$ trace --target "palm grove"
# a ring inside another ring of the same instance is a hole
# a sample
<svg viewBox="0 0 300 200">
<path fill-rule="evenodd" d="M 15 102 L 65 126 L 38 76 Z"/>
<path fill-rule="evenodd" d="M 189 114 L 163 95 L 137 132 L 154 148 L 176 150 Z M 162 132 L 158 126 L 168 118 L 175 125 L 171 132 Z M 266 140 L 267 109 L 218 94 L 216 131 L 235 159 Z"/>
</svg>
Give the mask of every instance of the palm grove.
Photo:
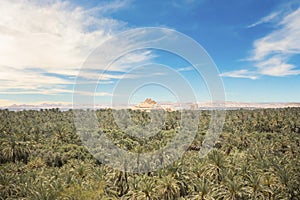
<svg viewBox="0 0 300 200">
<path fill-rule="evenodd" d="M 7 110 L 0 110 L 0 132 L 1 136 L 0 157 L 0 199 L 300 199 L 300 108 L 237 110 L 227 111 L 225 123 L 221 134 L 212 151 L 205 157 L 200 160 L 198 153 L 207 132 L 211 116 L 211 111 L 201 111 L 197 127 L 197 133 L 192 143 L 182 157 L 167 167 L 149 173 L 132 173 L 117 170 L 106 165 L 92 156 L 82 142 L 89 135 L 105 134 L 116 146 L 135 153 L 149 152 L 163 147 L 175 136 L 179 129 L 181 112 L 177 111 L 165 113 L 166 119 L 161 128 L 156 134 L 146 139 L 135 135 L 143 134 L 138 130 L 133 128 L 129 129 L 133 134 L 127 135 L 114 120 L 113 109 L 96 110 L 99 122 L 99 128 L 80 137 L 76 132 L 72 110 L 64 111 L 57 109 L 48 109 L 37 111 L 32 110 L 15 112 Z M 138 110 L 128 110 L 134 123 L 145 126 L 151 121 L 148 113 Z M 91 111 L 82 111 L 83 114 Z"/>
</svg>

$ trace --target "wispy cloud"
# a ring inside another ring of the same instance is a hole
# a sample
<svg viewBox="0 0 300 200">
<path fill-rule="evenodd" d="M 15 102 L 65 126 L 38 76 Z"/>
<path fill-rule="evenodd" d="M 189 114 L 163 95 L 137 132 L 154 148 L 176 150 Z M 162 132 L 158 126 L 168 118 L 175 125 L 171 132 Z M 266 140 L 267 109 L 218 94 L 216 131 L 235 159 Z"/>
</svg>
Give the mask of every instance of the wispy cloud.
<svg viewBox="0 0 300 200">
<path fill-rule="evenodd" d="M 56 85 L 63 85 L 70 84 L 73 82 L 72 81 L 65 79 L 57 77 L 49 76 L 44 75 L 40 72 L 32 70 L 24 70 L 26 69 L 21 70 L 16 68 L 8 67 L 3 67 L 3 65 L 0 69 L 0 84 L 1 82 L 0 89 L 1 91 L 5 91 L 13 89 L 25 89 L 23 90 L 37 89 L 43 87 L 48 87 L 50 88 Z"/>
<path fill-rule="evenodd" d="M 96 91 L 94 92 L 80 91 L 76 91 L 76 94 L 82 96 L 80 97 L 91 96 L 95 97 L 99 96 L 97 97 L 102 96 L 113 96 L 113 94 L 108 92 L 100 92 Z"/>
<path fill-rule="evenodd" d="M 110 13 L 118 11 L 121 9 L 125 8 L 129 6 L 131 2 L 131 0 L 117 0 L 109 2 L 106 1 L 102 3 L 98 4 L 99 5 L 90 9 L 84 10 L 84 12 L 89 13 L 87 14 L 102 13 Z"/>
<path fill-rule="evenodd" d="M 189 71 L 194 70 L 194 67 L 193 66 L 189 66 L 187 67 L 178 68 L 177 71 L 179 72 L 185 71 Z"/>
<path fill-rule="evenodd" d="M 0 90 L 1 94 L 50 94 L 71 93 L 70 84 L 73 84 L 81 66 L 89 54 L 101 43 L 120 31 L 128 29 L 125 22 L 113 19 L 108 15 L 111 13 L 128 6 L 129 1 L 115 1 L 107 2 L 91 9 L 78 6 L 69 1 L 50 1 L 28 0 L 18 1 L 4 0 L 0 2 Z M 118 61 L 111 66 L 110 71 L 124 71 L 129 66 L 133 64 L 137 64 L 151 59 L 153 55 L 148 51 L 141 53 L 133 53 L 126 56 L 124 60 Z M 121 78 L 119 76 L 106 73 L 100 83 L 111 84 L 112 79 Z M 120 46 L 116 45 L 111 47 L 112 51 Z M 88 74 L 88 76 L 99 78 L 94 74 Z M 97 68 L 105 67 L 98 63 Z"/>
<path fill-rule="evenodd" d="M 271 14 L 263 18 L 257 22 L 248 27 L 253 27 L 263 23 L 271 21 L 280 16 L 281 17 L 275 24 L 276 29 L 263 37 L 258 39 L 254 41 L 252 52 L 252 55 L 245 60 L 252 64 L 256 71 L 241 70 L 223 73 L 222 76 L 226 77 L 247 78 L 254 79 L 262 75 L 275 76 L 280 76 L 299 75 L 300 71 L 299 67 L 292 63 L 290 63 L 290 58 L 300 54 L 300 6 L 299 8 L 283 16 L 282 17 L 280 12 L 271 13 Z"/>
<path fill-rule="evenodd" d="M 84 59 L 97 45 L 110 37 L 114 29 L 120 28 L 126 24 L 106 17 L 98 18 L 92 16 L 86 13 L 82 7 L 75 6 L 68 2 L 61 2 L 57 1 L 53 4 L 41 4 L 34 1 L 1 1 L 0 6 L 0 40 L 1 44 L 0 51 L 0 61 L 1 65 L 14 67 L 22 69 L 26 66 L 37 66 L 55 71 L 63 68 L 76 70 L 80 65 Z"/>
<path fill-rule="evenodd" d="M 258 71 L 260 74 L 272 76 L 282 76 L 295 75 L 300 74 L 300 70 L 296 69 L 296 66 L 292 64 L 287 63 L 285 58 L 283 58 L 280 56 L 274 56 L 272 57 L 261 61 L 256 64 L 256 66 L 258 69 Z"/>
<path fill-rule="evenodd" d="M 270 75 L 280 76 L 292 75 L 296 75 L 300 74 L 300 71 L 295 68 L 298 67 L 290 63 L 288 63 L 290 58 L 295 55 L 299 55 L 300 53 L 300 7 L 298 9 L 287 15 L 276 25 L 281 27 L 277 29 L 264 37 L 257 40 L 254 43 L 253 55 L 250 58 L 250 60 L 254 61 L 259 73 Z"/>
<path fill-rule="evenodd" d="M 254 73 L 256 72 L 251 72 L 247 70 L 243 69 L 241 70 L 239 70 L 227 72 L 220 74 L 221 77 L 225 77 L 240 78 L 246 78 L 254 80 L 258 79 L 258 76 Z"/>
<path fill-rule="evenodd" d="M 262 18 L 256 22 L 246 27 L 248 28 L 252 28 L 261 24 L 270 22 L 274 20 L 276 18 L 282 13 L 278 11 L 279 12 L 274 12 Z"/>
</svg>

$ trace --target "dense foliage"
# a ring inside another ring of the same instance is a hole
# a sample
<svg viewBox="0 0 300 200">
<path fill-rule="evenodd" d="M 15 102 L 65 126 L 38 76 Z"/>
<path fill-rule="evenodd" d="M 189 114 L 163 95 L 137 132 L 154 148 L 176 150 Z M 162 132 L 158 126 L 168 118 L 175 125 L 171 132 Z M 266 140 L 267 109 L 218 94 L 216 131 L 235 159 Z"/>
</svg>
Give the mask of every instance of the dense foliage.
<svg viewBox="0 0 300 200">
<path fill-rule="evenodd" d="M 165 168 L 152 172 L 142 174 L 119 171 L 105 165 L 95 159 L 85 148 L 75 130 L 72 111 L 61 111 L 57 109 L 51 109 L 36 111 L 31 110 L 15 112 L 7 110 L 0 110 L 0 199 L 300 199 L 300 108 L 287 108 L 283 109 L 241 110 L 227 111 L 226 120 L 221 134 L 214 150 L 200 160 L 198 153 L 208 128 L 210 117 L 210 111 L 201 111 L 200 121 L 195 139 L 182 158 Z M 174 135 L 180 126 L 180 112 L 176 111 L 167 114 L 167 119 L 158 133 L 146 140 L 141 137 L 129 136 L 121 130 L 114 121 L 111 109 L 97 110 L 101 130 L 117 145 L 132 152 L 151 151 L 165 145 Z M 131 111 L 132 119 L 136 123 L 144 125 L 150 122 L 149 115 L 141 111 Z"/>
</svg>

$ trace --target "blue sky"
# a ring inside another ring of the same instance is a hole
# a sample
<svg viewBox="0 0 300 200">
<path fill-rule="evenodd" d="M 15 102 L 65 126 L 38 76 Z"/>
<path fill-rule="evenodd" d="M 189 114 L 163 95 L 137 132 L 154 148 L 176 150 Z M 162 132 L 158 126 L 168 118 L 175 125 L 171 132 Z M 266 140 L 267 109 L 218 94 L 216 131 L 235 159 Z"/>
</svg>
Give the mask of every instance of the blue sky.
<svg viewBox="0 0 300 200">
<path fill-rule="evenodd" d="M 226 101 L 256 102 L 300 102 L 299 88 L 300 82 L 300 1 L 268 0 L 263 1 L 253 0 L 246 0 L 242 1 L 234 0 L 223 1 L 211 0 L 129 1 L 109 1 L 97 0 L 85 1 L 37 0 L 13 1 L 5 0 L 0 2 L 0 105 L 19 104 L 37 104 L 45 102 L 54 103 L 72 103 L 73 90 L 76 78 L 82 65 L 93 50 L 106 40 L 123 31 L 144 27 L 161 27 L 173 29 L 187 35 L 199 43 L 207 52 L 216 64 L 224 84 Z M 116 63 L 113 67 L 100 81 L 95 99 L 97 103 L 105 103 L 110 102 L 112 98 L 117 98 L 113 92 L 118 81 L 124 77 L 133 66 L 143 65 L 147 63 L 159 63 L 173 68 L 188 81 L 194 91 L 198 101 L 211 101 L 205 82 L 186 61 L 174 57 L 164 52 L 152 50 L 136 51 L 129 55 L 122 61 Z M 137 90 L 131 97 L 131 103 L 136 103 L 148 97 L 161 101 L 176 101 L 174 95 L 165 88 L 154 85 L 148 85 Z M 90 78 L 98 79 L 97 73 L 91 73 Z M 131 78 L 137 76 L 133 74 Z"/>
</svg>

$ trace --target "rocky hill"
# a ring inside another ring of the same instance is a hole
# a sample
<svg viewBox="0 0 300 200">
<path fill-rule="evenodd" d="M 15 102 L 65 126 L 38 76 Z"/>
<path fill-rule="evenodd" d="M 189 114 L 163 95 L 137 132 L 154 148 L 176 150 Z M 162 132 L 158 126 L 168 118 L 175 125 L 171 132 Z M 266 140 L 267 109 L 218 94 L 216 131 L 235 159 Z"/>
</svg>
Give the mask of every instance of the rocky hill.
<svg viewBox="0 0 300 200">
<path fill-rule="evenodd" d="M 152 98 L 147 98 L 146 100 L 142 102 L 137 105 L 136 105 L 131 108 L 135 110 L 137 109 L 146 110 L 150 110 L 154 108 L 155 106 L 156 108 L 157 102 L 151 99 Z"/>
</svg>

